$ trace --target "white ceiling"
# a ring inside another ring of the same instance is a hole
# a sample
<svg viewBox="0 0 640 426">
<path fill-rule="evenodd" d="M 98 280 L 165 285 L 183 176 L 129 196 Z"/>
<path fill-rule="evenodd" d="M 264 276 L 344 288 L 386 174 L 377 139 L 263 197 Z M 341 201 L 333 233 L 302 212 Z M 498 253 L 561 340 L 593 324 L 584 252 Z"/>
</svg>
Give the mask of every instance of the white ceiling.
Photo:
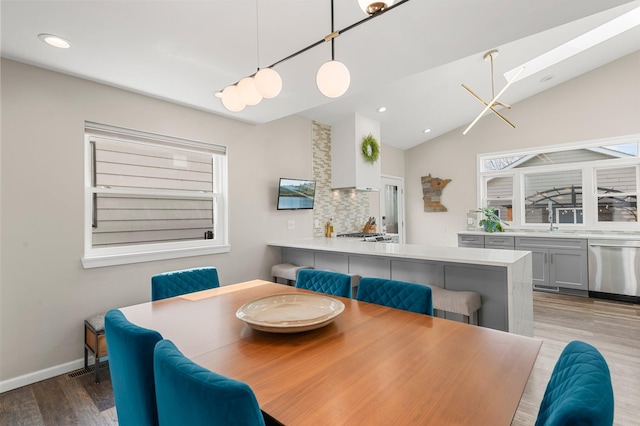
<svg viewBox="0 0 640 426">
<path fill-rule="evenodd" d="M 469 123 L 484 108 L 460 86 L 464 83 L 487 100 L 491 98 L 489 63 L 483 60 L 484 53 L 496 47 L 501 51 L 495 62 L 496 94 L 506 83 L 502 73 L 593 28 L 640 5 L 640 0 L 509 0 L 410 1 L 335 38 L 335 56 L 350 68 L 352 83 L 346 95 L 334 101 L 322 96 L 314 84 L 317 68 L 332 56 L 327 42 L 275 67 L 283 78 L 283 91 L 276 99 L 268 99 L 239 113 L 229 113 L 213 94 L 220 89 L 319 40 L 330 33 L 330 0 L 193 0 L 157 1 L 153 0 L 17 1 L 1 0 L 1 56 L 252 123 L 263 123 L 296 113 L 331 126 L 355 111 L 381 122 L 382 143 L 405 149 Z M 500 100 L 512 105 L 523 99 L 640 49 L 640 27 L 629 31 L 546 70 L 513 84 Z M 354 0 L 335 0 L 335 29 L 341 29 L 366 17 Z M 51 48 L 37 38 L 40 33 L 53 33 L 72 41 L 72 48 L 64 50 Z M 553 74 L 551 81 L 540 83 L 541 77 Z M 386 113 L 376 113 L 378 106 L 387 106 Z M 432 128 L 431 134 L 423 134 L 424 128 Z"/>
</svg>

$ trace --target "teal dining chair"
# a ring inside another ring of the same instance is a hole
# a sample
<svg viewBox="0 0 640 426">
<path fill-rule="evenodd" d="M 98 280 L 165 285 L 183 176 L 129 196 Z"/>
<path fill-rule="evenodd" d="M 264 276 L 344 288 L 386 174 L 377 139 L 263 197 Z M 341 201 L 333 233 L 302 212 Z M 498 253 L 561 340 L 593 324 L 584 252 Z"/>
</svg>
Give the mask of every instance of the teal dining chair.
<svg viewBox="0 0 640 426">
<path fill-rule="evenodd" d="M 368 302 L 422 314 L 433 315 L 433 306 L 431 289 L 429 286 L 406 282 L 379 278 L 372 278 L 364 277 L 360 279 L 356 299 L 360 301 Z"/>
<path fill-rule="evenodd" d="M 265 421 L 254 393 L 247 384 L 215 373 L 202 367 L 185 357 L 170 340 L 162 340 L 155 346 L 154 359 L 155 385 L 157 400 L 159 421 L 161 426 L 187 425 L 191 426 L 208 425 L 227 425 L 244 426 L 265 425 Z"/>
<path fill-rule="evenodd" d="M 155 344 L 163 338 L 158 332 L 137 326 L 128 321 L 122 312 L 114 309 L 107 312 L 105 316 L 105 334 L 109 356 L 109 366 L 118 422 L 121 426 L 151 426 L 158 425 L 157 409 L 154 383 L 153 356 Z"/>
<path fill-rule="evenodd" d="M 196 268 L 166 272 L 152 276 L 151 283 L 151 300 L 155 301 L 190 293 L 219 287 L 220 286 L 217 268 L 213 267 L 199 267 Z"/>
<path fill-rule="evenodd" d="M 604 358 L 598 350 L 590 344 L 580 341 L 572 341 L 563 350 L 554 368 L 541 403 L 535 425 L 540 426 L 580 425 L 607 426 L 613 425 L 614 413 L 614 397 L 609 368 Z"/>
<path fill-rule="evenodd" d="M 301 288 L 336 296 L 351 298 L 352 294 L 352 283 L 350 275 L 330 271 L 313 269 L 303 269 L 298 272 L 296 283 L 296 288 Z"/>
</svg>

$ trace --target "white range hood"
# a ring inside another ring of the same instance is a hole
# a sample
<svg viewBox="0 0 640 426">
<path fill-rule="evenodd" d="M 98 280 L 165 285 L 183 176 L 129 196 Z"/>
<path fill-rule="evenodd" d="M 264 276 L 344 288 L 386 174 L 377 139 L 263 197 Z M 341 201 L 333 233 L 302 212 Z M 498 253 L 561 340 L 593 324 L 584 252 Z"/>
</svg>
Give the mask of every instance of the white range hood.
<svg viewBox="0 0 640 426">
<path fill-rule="evenodd" d="M 354 113 L 347 119 L 333 126 L 331 132 L 332 189 L 354 189 L 362 191 L 379 191 L 381 187 L 381 176 L 380 158 L 373 164 L 366 161 L 362 154 L 362 139 L 370 134 L 380 143 L 380 123 L 361 115 Z"/>
</svg>

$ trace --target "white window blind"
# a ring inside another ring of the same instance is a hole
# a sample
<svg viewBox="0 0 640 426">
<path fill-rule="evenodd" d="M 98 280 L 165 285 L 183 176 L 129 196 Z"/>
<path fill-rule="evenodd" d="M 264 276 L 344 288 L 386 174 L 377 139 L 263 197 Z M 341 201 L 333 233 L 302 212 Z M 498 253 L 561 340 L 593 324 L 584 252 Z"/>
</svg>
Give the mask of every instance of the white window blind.
<svg viewBox="0 0 640 426">
<path fill-rule="evenodd" d="M 226 187 L 226 149 L 223 147 L 88 123 L 85 136 L 88 151 L 87 178 L 88 202 L 90 225 L 85 256 L 123 254 L 202 247 L 226 244 L 226 229 L 223 212 Z"/>
</svg>

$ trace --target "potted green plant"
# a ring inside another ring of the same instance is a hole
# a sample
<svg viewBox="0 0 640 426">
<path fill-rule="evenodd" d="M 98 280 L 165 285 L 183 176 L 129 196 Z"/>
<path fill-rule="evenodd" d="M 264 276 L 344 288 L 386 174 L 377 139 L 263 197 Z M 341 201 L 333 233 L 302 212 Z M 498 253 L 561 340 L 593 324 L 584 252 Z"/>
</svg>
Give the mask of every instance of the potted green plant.
<svg viewBox="0 0 640 426">
<path fill-rule="evenodd" d="M 508 224 L 502 221 L 497 215 L 495 209 L 491 208 L 479 208 L 476 212 L 484 214 L 484 218 L 478 222 L 483 227 L 486 232 L 504 232 L 503 226 L 508 226 Z"/>
</svg>

